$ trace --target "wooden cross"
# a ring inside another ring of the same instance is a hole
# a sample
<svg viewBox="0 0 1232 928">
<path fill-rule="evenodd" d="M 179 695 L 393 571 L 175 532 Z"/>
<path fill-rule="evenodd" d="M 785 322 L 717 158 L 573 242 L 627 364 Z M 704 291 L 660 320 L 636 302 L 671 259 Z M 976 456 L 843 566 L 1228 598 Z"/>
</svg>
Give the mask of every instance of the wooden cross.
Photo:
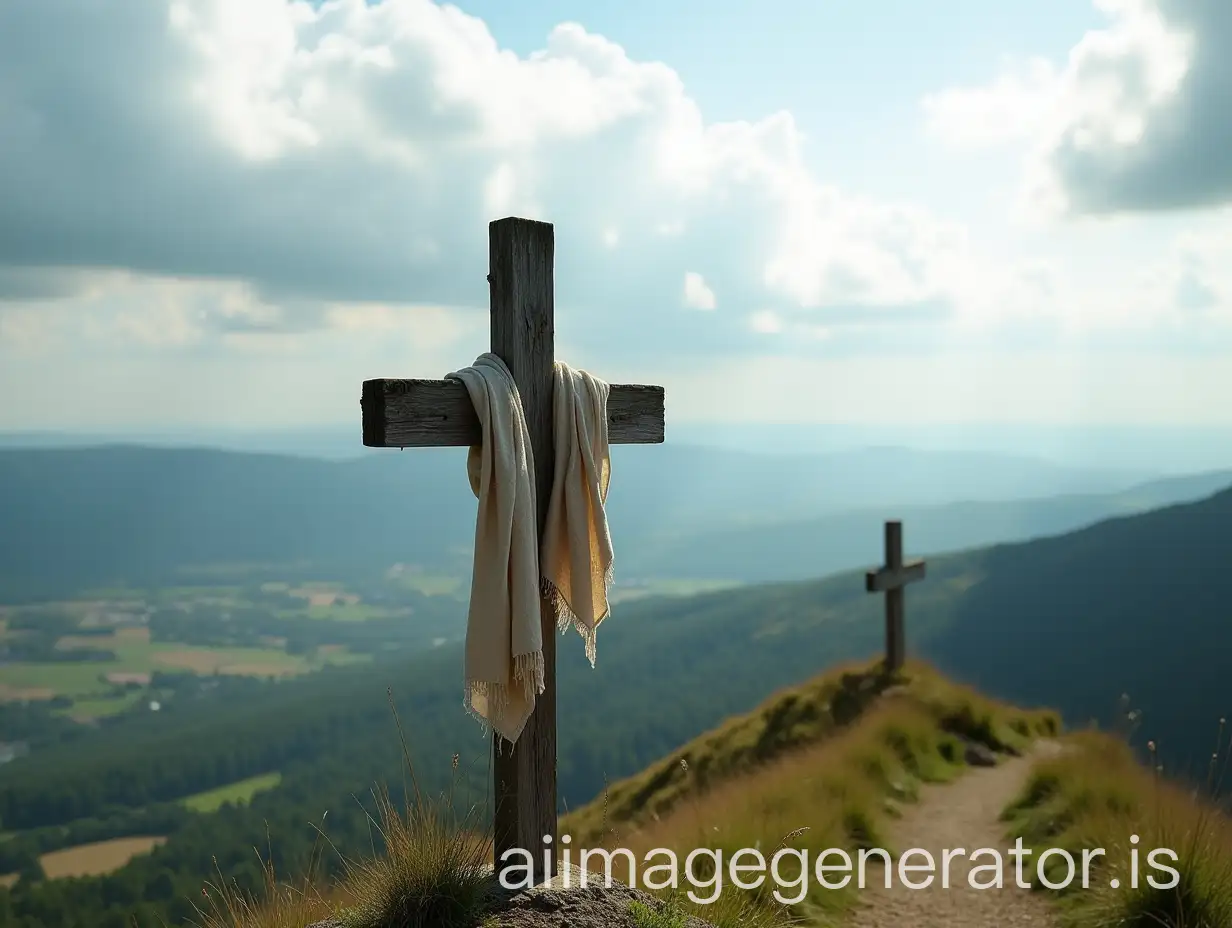
<svg viewBox="0 0 1232 928">
<path fill-rule="evenodd" d="M 886 652 L 885 663 L 887 671 L 894 672 L 901 668 L 905 655 L 904 604 L 904 587 L 908 584 L 925 578 L 925 563 L 922 559 L 903 563 L 902 534 L 902 522 L 889 520 L 885 524 L 885 565 L 877 570 L 866 572 L 866 591 L 870 593 L 885 592 L 885 622 Z"/>
<path fill-rule="evenodd" d="M 490 350 L 507 364 L 520 394 L 534 461 L 538 532 L 541 540 L 554 472 L 553 401 L 554 353 L 554 230 L 552 224 L 508 217 L 489 223 Z M 507 850 L 519 848 L 531 853 L 537 883 L 556 875 L 556 853 L 543 854 L 557 842 L 556 617 L 549 601 L 540 600 L 546 686 L 513 750 L 493 733 L 494 853 L 498 872 Z M 362 393 L 363 444 L 368 447 L 469 446 L 481 443 L 479 422 L 464 384 L 455 380 L 365 380 Z M 664 388 L 655 385 L 611 385 L 608 403 L 608 438 L 612 444 L 661 443 L 664 438 Z M 507 863 L 518 863 L 516 854 Z"/>
</svg>

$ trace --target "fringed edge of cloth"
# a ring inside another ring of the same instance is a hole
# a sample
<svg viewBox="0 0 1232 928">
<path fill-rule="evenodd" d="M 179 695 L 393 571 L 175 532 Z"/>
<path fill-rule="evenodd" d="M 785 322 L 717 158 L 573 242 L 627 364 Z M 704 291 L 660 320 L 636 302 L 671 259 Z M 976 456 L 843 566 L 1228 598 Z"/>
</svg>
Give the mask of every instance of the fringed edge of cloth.
<svg viewBox="0 0 1232 928">
<path fill-rule="evenodd" d="M 562 634 L 568 631 L 570 627 L 574 628 L 584 641 L 586 656 L 592 668 L 596 666 L 597 650 L 597 625 L 610 614 L 610 605 L 608 613 L 597 618 L 595 628 L 588 627 L 576 616 L 566 599 L 552 581 L 544 577 L 541 586 L 543 595 L 551 604 L 557 617 L 557 629 Z M 609 564 L 605 571 L 604 578 L 605 591 L 611 588 L 614 564 Z"/>
<path fill-rule="evenodd" d="M 500 718 L 507 709 L 509 702 L 509 690 L 506 685 L 488 681 L 467 681 L 463 705 L 466 712 L 480 723 L 481 734 L 488 735 L 492 729 L 490 722 L 477 712 L 474 704 L 477 699 L 484 698 L 494 718 Z M 514 665 L 514 684 L 521 684 L 525 697 L 530 701 L 545 690 L 545 663 L 542 649 L 527 653 L 516 655 Z M 498 753 L 503 746 L 505 739 L 501 738 L 498 743 Z"/>
</svg>

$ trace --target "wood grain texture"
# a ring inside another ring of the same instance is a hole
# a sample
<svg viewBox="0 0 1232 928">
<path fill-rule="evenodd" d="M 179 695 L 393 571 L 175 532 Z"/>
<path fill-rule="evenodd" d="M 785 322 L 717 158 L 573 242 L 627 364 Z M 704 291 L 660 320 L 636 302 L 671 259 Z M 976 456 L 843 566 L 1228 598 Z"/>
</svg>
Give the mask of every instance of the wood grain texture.
<svg viewBox="0 0 1232 928">
<path fill-rule="evenodd" d="M 372 379 L 364 382 L 361 400 L 364 445 L 368 447 L 414 447 L 469 446 L 480 441 L 479 424 L 465 386 L 457 381 L 416 379 Z M 608 404 L 609 442 L 613 444 L 647 444 L 664 442 L 665 394 L 662 386 L 615 384 L 610 389 Z"/>
<path fill-rule="evenodd" d="M 490 256 L 491 350 L 507 364 L 520 394 L 535 466 L 534 478 L 538 537 L 542 540 L 554 472 L 553 407 L 554 309 L 554 230 L 550 224 L 521 219 L 503 219 L 489 225 Z M 546 684 L 518 741 L 512 745 L 493 734 L 494 810 L 494 847 L 496 868 L 525 862 L 521 855 L 504 856 L 516 847 L 531 852 L 536 884 L 556 875 L 555 853 L 550 855 L 550 871 L 544 868 L 544 847 L 557 847 L 557 785 L 556 620 L 553 605 L 543 597 L 540 606 Z"/>
</svg>

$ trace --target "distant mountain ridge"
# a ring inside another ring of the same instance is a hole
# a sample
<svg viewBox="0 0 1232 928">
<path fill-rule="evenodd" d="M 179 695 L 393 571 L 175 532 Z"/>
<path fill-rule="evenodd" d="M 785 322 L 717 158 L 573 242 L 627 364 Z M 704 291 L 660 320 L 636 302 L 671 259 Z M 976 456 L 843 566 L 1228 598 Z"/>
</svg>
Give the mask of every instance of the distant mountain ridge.
<svg viewBox="0 0 1232 928">
<path fill-rule="evenodd" d="M 930 506 L 881 506 L 841 512 L 812 519 L 783 521 L 704 532 L 671 532 L 651 538 L 624 553 L 621 568 L 640 576 L 652 576 L 665 567 L 683 577 L 753 582 L 804 579 L 878 563 L 883 556 L 883 522 L 891 518 L 904 521 L 905 541 L 911 552 L 935 554 L 1053 535 L 1078 529 L 1110 517 L 1138 513 L 1179 502 L 1193 501 L 1232 485 L 1232 470 L 1150 481 L 1116 493 L 1064 495 L 1039 499 L 953 502 Z"/>
<path fill-rule="evenodd" d="M 881 422 L 841 423 L 681 422 L 669 417 L 667 443 L 719 448 L 768 455 L 822 455 L 888 445 L 901 445 L 924 451 L 969 451 L 1047 460 L 1066 467 L 1118 469 L 1128 462 L 1148 480 L 1150 473 L 1173 475 L 1215 470 L 1232 460 L 1232 428 L 1225 426 L 1142 426 L 1074 424 Z M 286 428 L 160 428 L 77 431 L 0 431 L 0 448 L 84 447 L 119 443 L 157 446 L 196 447 L 348 460 L 371 452 L 360 444 L 360 423 L 355 422 Z"/>
<path fill-rule="evenodd" d="M 162 582 L 181 567 L 241 563 L 307 563 L 327 568 L 383 570 L 398 561 L 465 576 L 474 532 L 475 502 L 465 478 L 465 448 L 389 450 L 346 461 L 203 449 L 114 445 L 101 447 L 0 450 L 0 597 L 112 584 Z M 830 455 L 762 455 L 667 444 L 659 446 L 620 446 L 613 449 L 613 481 L 607 509 L 620 556 L 682 531 L 711 533 L 874 506 L 926 506 L 963 499 L 991 501 L 1122 490 L 1136 482 L 1138 474 L 1070 469 L 1027 459 L 977 454 L 881 449 Z M 683 566 L 660 562 L 657 566 L 681 577 Z M 813 574 L 831 569 L 822 561 Z"/>
</svg>

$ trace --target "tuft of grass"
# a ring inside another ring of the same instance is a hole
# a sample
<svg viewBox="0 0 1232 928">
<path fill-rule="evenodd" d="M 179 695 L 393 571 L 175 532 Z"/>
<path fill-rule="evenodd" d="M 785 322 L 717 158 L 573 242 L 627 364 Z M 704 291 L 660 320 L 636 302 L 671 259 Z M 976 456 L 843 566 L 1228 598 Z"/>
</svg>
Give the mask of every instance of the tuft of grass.
<svg viewBox="0 0 1232 928">
<path fill-rule="evenodd" d="M 1221 729 L 1206 785 L 1195 786 L 1164 779 L 1152 742 L 1150 767 L 1139 762 L 1122 735 L 1085 730 L 1065 737 L 1063 754 L 1038 762 L 1020 794 L 1003 813 L 1012 835 L 1031 848 L 1058 847 L 1067 850 L 1079 864 L 1078 876 L 1069 887 L 1052 891 L 1035 879 L 1036 888 L 1056 895 L 1065 925 L 1077 928 L 1227 928 L 1232 925 L 1232 821 L 1214 798 L 1222 737 Z M 1088 887 L 1084 887 L 1081 866 L 1084 851 L 1104 851 L 1093 857 Z M 1061 882 L 1064 871 L 1044 874 L 1051 883 Z M 1172 873 L 1155 868 L 1155 863 L 1172 868 Z"/>
<path fill-rule="evenodd" d="M 664 901 L 656 908 L 635 900 L 630 903 L 630 913 L 633 918 L 637 928 L 685 928 L 689 917 L 681 908 L 677 900 L 673 897 Z"/>
<path fill-rule="evenodd" d="M 398 808 L 384 786 L 376 791 L 378 821 L 371 822 L 383 838 L 383 852 L 360 861 L 344 860 L 346 892 L 355 902 L 338 914 L 344 928 L 471 928 L 480 920 L 492 883 L 493 842 L 489 831 L 479 826 L 474 805 L 459 819 L 455 814 L 453 792 L 434 800 L 426 800 L 419 788 L 404 732 L 390 691 L 389 702 L 396 722 L 407 772 L 414 789 L 414 801 L 405 794 L 405 810 Z"/>
<path fill-rule="evenodd" d="M 345 928 L 471 928 L 480 916 L 492 882 L 492 840 L 481 833 L 459 825 L 440 803 L 417 801 L 402 812 L 383 788 L 377 792 L 378 825 L 384 844 L 383 852 L 360 862 L 344 862 L 347 894 L 357 901 L 339 913 L 339 919 Z"/>
</svg>

